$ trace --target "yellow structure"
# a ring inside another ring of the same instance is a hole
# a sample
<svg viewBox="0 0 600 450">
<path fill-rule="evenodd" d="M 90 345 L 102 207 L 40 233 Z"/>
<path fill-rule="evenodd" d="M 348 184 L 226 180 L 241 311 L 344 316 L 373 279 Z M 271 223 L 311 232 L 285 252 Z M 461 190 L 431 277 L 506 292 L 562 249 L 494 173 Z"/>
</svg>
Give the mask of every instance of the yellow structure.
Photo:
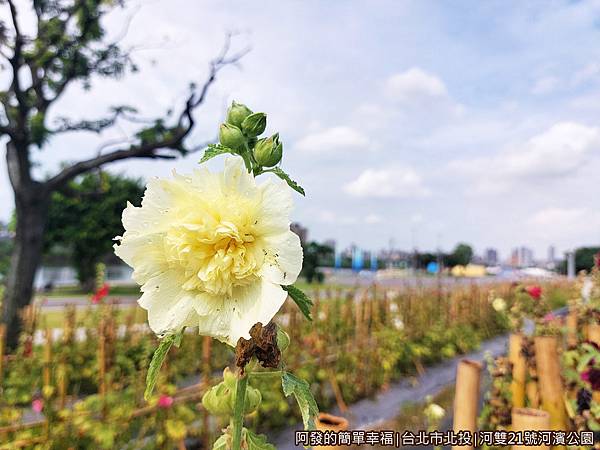
<svg viewBox="0 0 600 450">
<path fill-rule="evenodd" d="M 473 264 L 469 264 L 466 266 L 459 265 L 452 267 L 451 272 L 452 276 L 459 277 L 481 277 L 486 276 L 486 270 L 485 266 Z"/>
</svg>

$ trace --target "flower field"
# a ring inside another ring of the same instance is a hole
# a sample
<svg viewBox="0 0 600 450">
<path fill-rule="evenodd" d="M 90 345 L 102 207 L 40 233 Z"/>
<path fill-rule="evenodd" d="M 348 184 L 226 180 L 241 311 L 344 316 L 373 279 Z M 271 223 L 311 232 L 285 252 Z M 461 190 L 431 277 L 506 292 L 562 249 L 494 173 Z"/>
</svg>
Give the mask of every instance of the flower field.
<svg viewBox="0 0 600 450">
<path fill-rule="evenodd" d="M 200 403 L 202 396 L 221 376 L 221 369 L 233 360 L 233 348 L 209 338 L 188 333 L 180 348 L 173 348 L 161 370 L 157 391 L 148 402 L 144 401 L 145 376 L 157 339 L 147 327 L 135 324 L 129 314 L 108 303 L 76 316 L 73 309 L 65 310 L 61 336 L 46 330 L 44 344 L 33 342 L 36 330 L 45 328 L 36 309 L 28 308 L 23 316 L 24 330 L 16 353 L 3 355 L 0 375 L 2 394 L 0 407 L 0 443 L 11 448 L 192 448 L 202 443 L 210 446 L 224 424 L 209 416 Z M 493 308 L 493 300 L 500 297 L 511 305 L 519 293 L 511 283 L 449 286 L 442 289 L 423 287 L 405 287 L 398 289 L 321 288 L 313 290 L 313 323 L 306 321 L 293 303 L 288 301 L 274 319 L 300 345 L 290 346 L 285 353 L 287 368 L 308 381 L 322 411 L 337 405 L 343 410 L 345 405 L 384 389 L 390 383 L 443 359 L 473 350 L 484 340 L 505 331 L 509 325 L 507 317 Z M 245 419 L 261 432 L 299 423 L 300 416 L 280 391 L 279 381 L 258 373 L 252 383 L 262 391 L 262 408 Z M 567 288 L 561 284 L 544 286 L 546 295 L 559 304 Z"/>
<path fill-rule="evenodd" d="M 581 276 L 570 298 L 567 314 L 555 314 L 543 295 L 538 296 L 531 292 L 521 293 L 507 312 L 513 332 L 510 337 L 508 355 L 489 361 L 488 366 L 492 381 L 480 419 L 480 430 L 553 430 L 587 432 L 600 431 L 600 287 L 600 272 L 596 266 L 589 277 Z M 569 435 L 565 432 L 564 443 L 568 448 L 590 448 L 577 442 L 569 442 Z M 532 332 L 524 333 L 523 322 L 528 319 L 534 322 Z"/>
</svg>

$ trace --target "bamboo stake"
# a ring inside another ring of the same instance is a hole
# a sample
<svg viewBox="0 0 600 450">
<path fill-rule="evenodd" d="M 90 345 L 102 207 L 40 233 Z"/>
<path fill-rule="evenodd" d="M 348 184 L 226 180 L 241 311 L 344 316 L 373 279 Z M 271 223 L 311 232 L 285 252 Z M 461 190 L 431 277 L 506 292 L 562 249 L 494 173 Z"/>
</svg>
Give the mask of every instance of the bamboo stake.
<svg viewBox="0 0 600 450">
<path fill-rule="evenodd" d="M 0 391 L 2 386 L 3 378 L 4 363 L 5 345 L 6 325 L 4 324 L 0 324 Z"/>
<path fill-rule="evenodd" d="M 567 343 L 568 347 L 572 348 L 577 346 L 578 342 L 578 318 L 577 311 L 571 308 L 566 318 L 567 336 Z"/>
<path fill-rule="evenodd" d="M 551 429 L 556 430 L 568 430 L 567 415 L 564 403 L 564 394 L 558 354 L 558 344 L 556 336 L 539 336 L 534 338 L 537 370 L 539 380 L 540 396 L 543 409 L 550 414 L 550 421 Z"/>
<path fill-rule="evenodd" d="M 530 408 L 539 408 L 540 403 L 539 400 L 539 394 L 538 383 L 535 381 L 529 381 L 526 385 L 526 392 L 528 403 Z"/>
<path fill-rule="evenodd" d="M 522 353 L 523 342 L 524 338 L 522 334 L 511 334 L 509 340 L 509 361 L 512 366 L 512 373 L 511 390 L 513 407 L 521 408 L 525 406 L 525 399 L 526 385 L 525 385 L 527 369 L 527 362 L 525 357 Z"/>
<path fill-rule="evenodd" d="M 454 421 L 453 428 L 455 433 L 462 431 L 467 431 L 471 433 L 475 433 L 477 429 L 477 414 L 480 389 L 480 380 L 482 364 L 474 360 L 462 359 L 457 367 L 456 386 L 454 404 Z M 454 446 L 451 448 L 473 448 L 473 446 Z"/>
<path fill-rule="evenodd" d="M 362 297 L 356 301 L 355 306 L 355 337 L 357 344 L 361 342 L 362 332 L 362 310 L 363 306 L 362 301 Z"/>
<path fill-rule="evenodd" d="M 325 413 L 320 413 L 315 421 L 315 425 L 316 429 L 324 432 L 327 431 L 332 431 L 337 433 L 348 429 L 348 422 L 344 417 L 335 416 Z M 342 448 L 335 446 L 315 446 L 322 450 L 332 450 L 338 448 Z"/>
<path fill-rule="evenodd" d="M 106 348 L 105 325 L 105 319 L 101 318 L 98 330 L 99 347 L 98 348 L 98 358 L 99 380 L 99 392 L 103 398 L 106 394 Z"/>
<path fill-rule="evenodd" d="M 529 431 L 545 431 L 550 429 L 550 415 L 548 412 L 537 409 L 527 408 L 514 408 L 512 411 L 512 431 L 518 432 Z M 514 450 L 548 450 L 549 446 L 528 446 L 516 445 L 511 447 Z"/>
<path fill-rule="evenodd" d="M 44 387 L 51 386 L 51 374 L 52 352 L 52 330 L 48 327 L 45 332 L 45 337 L 46 337 L 44 349 L 43 370 L 43 383 Z"/>
<path fill-rule="evenodd" d="M 587 337 L 588 341 L 589 341 L 596 344 L 596 345 L 600 345 L 600 325 L 596 324 L 589 324 L 587 330 Z"/>
</svg>

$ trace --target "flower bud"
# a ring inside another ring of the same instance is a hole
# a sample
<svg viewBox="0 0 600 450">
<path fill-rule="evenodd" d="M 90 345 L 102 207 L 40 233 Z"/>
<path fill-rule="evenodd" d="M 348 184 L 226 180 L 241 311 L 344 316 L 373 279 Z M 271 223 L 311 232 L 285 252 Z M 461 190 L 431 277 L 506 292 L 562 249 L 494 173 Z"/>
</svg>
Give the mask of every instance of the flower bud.
<svg viewBox="0 0 600 450">
<path fill-rule="evenodd" d="M 212 415 L 219 416 L 231 416 L 234 410 L 235 400 L 236 384 L 237 380 L 235 375 L 227 367 L 223 374 L 223 381 L 210 389 L 205 393 L 202 399 L 202 404 Z M 244 407 L 244 414 L 248 414 L 256 410 L 262 401 L 262 396 L 259 390 L 247 385 Z"/>
<path fill-rule="evenodd" d="M 282 328 L 278 327 L 277 332 L 277 346 L 281 352 L 285 351 L 288 347 L 290 343 L 290 338 L 289 336 Z"/>
<path fill-rule="evenodd" d="M 254 137 L 258 136 L 264 132 L 266 127 L 266 114 L 262 113 L 253 113 L 245 118 L 241 124 L 241 128 L 245 135 L 249 137 Z"/>
<path fill-rule="evenodd" d="M 234 150 L 242 150 L 244 147 L 246 141 L 240 129 L 235 126 L 225 123 L 221 124 L 219 132 L 219 139 L 221 144 L 226 147 L 230 148 Z"/>
<path fill-rule="evenodd" d="M 247 386 L 245 401 L 244 406 L 244 414 L 249 414 L 257 410 L 262 400 L 261 392 L 257 389 L 250 386 Z"/>
<path fill-rule="evenodd" d="M 281 161 L 282 155 L 282 144 L 279 140 L 279 136 L 278 133 L 268 138 L 259 140 L 254 147 L 254 156 L 258 164 L 265 167 L 270 167 L 274 166 Z"/>
<path fill-rule="evenodd" d="M 228 416 L 232 414 L 233 410 L 231 400 L 233 396 L 233 391 L 223 382 L 222 382 L 215 386 L 214 386 L 205 393 L 202 398 L 202 404 L 212 415 L 219 416 Z"/>
<path fill-rule="evenodd" d="M 232 104 L 228 110 L 226 118 L 226 122 L 231 125 L 241 128 L 242 123 L 246 117 L 252 114 L 252 112 L 248 107 L 243 104 L 237 103 L 233 100 Z"/>
</svg>

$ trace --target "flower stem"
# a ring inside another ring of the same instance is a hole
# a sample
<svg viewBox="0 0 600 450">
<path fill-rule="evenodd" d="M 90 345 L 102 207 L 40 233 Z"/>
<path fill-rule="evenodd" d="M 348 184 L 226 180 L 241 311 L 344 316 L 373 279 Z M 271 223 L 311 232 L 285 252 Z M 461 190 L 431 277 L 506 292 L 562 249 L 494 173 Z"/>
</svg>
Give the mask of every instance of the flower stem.
<svg viewBox="0 0 600 450">
<path fill-rule="evenodd" d="M 244 407 L 247 386 L 248 384 L 248 375 L 238 372 L 234 407 L 232 425 L 232 431 L 233 435 L 232 446 L 232 450 L 241 450 L 241 443 L 243 423 Z"/>
</svg>

